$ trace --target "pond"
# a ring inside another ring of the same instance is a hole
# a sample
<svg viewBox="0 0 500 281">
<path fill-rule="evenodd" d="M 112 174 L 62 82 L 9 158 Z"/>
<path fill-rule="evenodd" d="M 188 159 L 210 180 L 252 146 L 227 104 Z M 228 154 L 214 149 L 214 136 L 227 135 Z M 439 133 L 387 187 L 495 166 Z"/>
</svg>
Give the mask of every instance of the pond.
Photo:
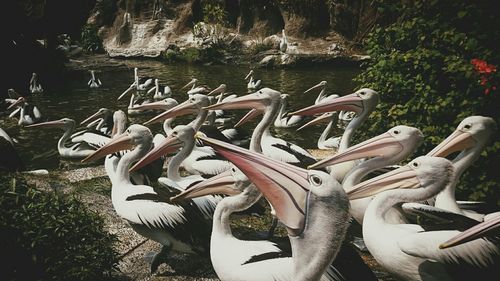
<svg viewBox="0 0 500 281">
<path fill-rule="evenodd" d="M 228 91 L 241 95 L 247 93 L 245 77 L 249 70 L 249 66 L 205 66 L 182 64 L 169 65 L 151 60 L 126 60 L 122 67 L 104 67 L 94 66 L 98 77 L 103 83 L 103 87 L 96 89 L 89 89 L 87 82 L 90 77 L 89 72 L 81 70 L 73 70 L 66 77 L 62 78 L 59 85 L 54 89 L 46 88 L 43 94 L 31 98 L 31 102 L 39 108 L 43 115 L 43 120 L 55 120 L 65 117 L 74 119 L 78 123 L 103 106 L 114 110 L 121 109 L 126 112 L 128 97 L 117 102 L 117 97 L 133 82 L 133 67 L 139 67 L 139 76 L 150 76 L 159 78 L 162 84 L 166 84 L 171 87 L 174 98 L 181 102 L 187 98 L 186 91 L 179 89 L 193 77 L 197 78 L 200 84 L 204 84 L 214 88 L 224 82 L 227 86 Z M 328 66 L 321 67 L 288 69 L 255 69 L 254 78 L 262 80 L 263 86 L 271 88 L 290 95 L 289 104 L 290 109 L 297 109 L 313 104 L 319 92 L 302 93 L 307 89 L 323 80 L 327 81 L 327 93 L 349 94 L 357 86 L 352 80 L 359 72 L 358 68 L 344 66 L 340 67 Z M 17 125 L 15 121 L 3 115 L 0 119 L 0 127 L 4 128 L 10 135 L 18 140 L 17 149 L 29 169 L 67 169 L 76 166 L 85 166 L 76 161 L 61 160 L 57 152 L 57 142 L 62 133 L 59 129 L 47 129 L 23 128 Z M 296 132 L 294 128 L 282 129 L 275 129 L 275 134 L 284 138 L 305 148 L 316 148 L 316 142 L 324 127 L 323 125 Z M 129 118 L 130 123 L 141 123 L 154 116 L 150 114 Z M 150 127 L 154 133 L 162 133 L 160 125 Z M 256 123 L 250 123 L 243 127 L 250 131 Z M 177 125 L 187 121 L 186 117 L 176 121 Z M 233 114 L 242 115 L 239 111 Z M 341 134 L 340 130 L 334 134 Z"/>
</svg>

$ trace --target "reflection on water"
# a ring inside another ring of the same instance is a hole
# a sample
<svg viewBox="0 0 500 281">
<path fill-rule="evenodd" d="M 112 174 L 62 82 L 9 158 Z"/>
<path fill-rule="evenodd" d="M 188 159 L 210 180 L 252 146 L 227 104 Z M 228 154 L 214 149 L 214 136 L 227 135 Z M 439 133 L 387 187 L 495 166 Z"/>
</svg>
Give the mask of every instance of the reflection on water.
<svg viewBox="0 0 500 281">
<path fill-rule="evenodd" d="M 43 115 L 43 120 L 53 120 L 65 117 L 75 119 L 78 123 L 101 107 L 106 107 L 114 110 L 122 109 L 126 112 L 128 97 L 117 102 L 116 98 L 133 82 L 133 69 L 125 67 L 100 69 L 96 66 L 98 78 L 103 82 L 102 88 L 90 89 L 87 84 L 91 74 L 87 72 L 72 72 L 69 78 L 61 79 L 61 85 L 56 89 L 45 89 L 44 94 L 31 98 L 32 102 L 38 106 Z M 327 81 L 327 93 L 335 92 L 344 95 L 352 92 L 356 85 L 352 82 L 352 78 L 359 72 L 356 68 L 349 68 L 322 67 L 318 68 L 282 69 L 255 69 L 253 78 L 262 80 L 265 87 L 269 87 L 290 95 L 289 103 L 291 109 L 296 109 L 313 104 L 318 92 L 303 94 L 305 90 L 323 80 Z M 171 86 L 174 98 L 181 102 L 187 98 L 185 91 L 178 90 L 193 77 L 197 78 L 200 84 L 214 88 L 224 82 L 227 86 L 228 91 L 241 95 L 247 92 L 245 77 L 249 70 L 247 66 L 204 66 L 182 65 L 167 65 L 153 61 L 128 61 L 127 65 L 139 67 L 139 76 L 150 76 L 159 78 L 161 83 Z M 17 148 L 29 169 L 35 169 L 44 168 L 48 169 L 65 168 L 81 165 L 76 161 L 60 161 L 57 151 L 57 142 L 62 133 L 59 129 L 32 129 L 19 127 L 14 120 L 9 120 L 4 113 L 0 119 L 0 127 L 4 128 L 10 135 L 18 140 Z M 324 126 L 313 127 L 296 133 L 295 129 L 276 129 L 275 134 L 306 148 L 316 148 L 316 142 Z M 152 115 L 132 116 L 129 121 L 133 123 L 141 123 L 152 117 Z M 161 125 L 149 127 L 155 132 L 161 133 Z M 255 123 L 249 123 L 243 127 L 251 130 Z M 185 122 L 188 118 L 181 118 L 175 123 L 179 124 Z"/>
</svg>

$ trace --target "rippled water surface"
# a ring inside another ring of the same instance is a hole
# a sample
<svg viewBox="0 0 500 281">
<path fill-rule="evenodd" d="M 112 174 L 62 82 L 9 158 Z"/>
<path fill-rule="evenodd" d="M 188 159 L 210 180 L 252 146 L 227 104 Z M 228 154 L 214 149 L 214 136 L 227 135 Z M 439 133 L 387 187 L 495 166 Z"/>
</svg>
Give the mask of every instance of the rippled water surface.
<svg viewBox="0 0 500 281">
<path fill-rule="evenodd" d="M 139 76 L 151 76 L 159 78 L 161 82 L 170 86 L 173 92 L 173 97 L 182 102 L 187 98 L 186 91 L 179 89 L 193 77 L 197 78 L 201 84 L 214 88 L 223 83 L 227 84 L 228 91 L 241 95 L 246 93 L 247 82 L 243 79 L 250 69 L 245 66 L 204 66 L 182 65 L 168 65 L 154 61 L 127 61 L 125 66 L 121 67 L 103 68 L 96 67 L 98 76 L 103 83 L 103 87 L 96 89 L 89 89 L 87 85 L 90 74 L 85 71 L 73 71 L 60 81 L 60 86 L 55 89 L 46 88 L 44 93 L 31 99 L 32 103 L 38 106 L 43 115 L 43 120 L 53 120 L 65 117 L 75 119 L 78 123 L 101 107 L 126 110 L 128 98 L 119 101 L 115 100 L 131 83 L 133 79 L 133 66 L 139 67 Z M 254 78 L 263 80 L 263 85 L 290 95 L 290 109 L 296 109 L 313 104 L 319 92 L 302 93 L 307 89 L 323 80 L 327 80 L 327 93 L 337 93 L 343 95 L 350 93 L 356 86 L 352 79 L 359 71 L 356 67 L 329 67 L 289 69 L 256 69 Z M 3 113 L 0 119 L 0 127 L 4 128 L 10 135 L 18 140 L 17 148 L 29 169 L 36 169 L 43 168 L 48 169 L 65 168 L 82 165 L 75 161 L 60 160 L 57 150 L 57 142 L 63 131 L 56 129 L 37 129 L 22 128 L 16 124 L 16 120 L 8 119 Z M 275 134 L 306 148 L 316 148 L 316 142 L 325 125 L 323 125 L 297 132 L 293 129 L 276 129 Z M 128 119 L 133 123 L 143 122 L 154 115 L 145 115 Z M 160 126 L 154 126 L 150 128 L 155 132 L 161 132 Z M 243 128 L 251 130 L 256 123 L 250 123 Z M 186 122 L 187 118 L 182 118 L 177 123 Z"/>
</svg>

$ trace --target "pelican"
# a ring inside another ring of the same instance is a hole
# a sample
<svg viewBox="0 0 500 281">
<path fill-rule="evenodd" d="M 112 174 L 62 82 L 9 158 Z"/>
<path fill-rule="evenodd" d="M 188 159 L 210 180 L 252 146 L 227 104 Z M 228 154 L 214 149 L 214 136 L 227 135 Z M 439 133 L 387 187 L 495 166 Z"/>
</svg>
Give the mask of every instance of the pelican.
<svg viewBox="0 0 500 281">
<path fill-rule="evenodd" d="M 211 243 L 211 259 L 215 270 L 221 280 L 331 280 L 343 275 L 333 268 L 329 268 L 340 248 L 347 229 L 349 203 L 340 184 L 324 172 L 304 169 L 277 161 L 258 153 L 212 139 L 199 137 L 204 143 L 208 144 L 238 167 L 244 175 L 239 172 L 225 173 L 186 191 L 177 196 L 176 200 L 195 197 L 221 191 L 220 182 L 224 180 L 224 174 L 241 178 L 245 188 L 236 187 L 240 194 L 223 199 L 217 206 L 214 215 Z M 274 205 L 278 216 L 286 226 L 288 231 L 292 250 L 291 258 L 274 244 L 268 241 L 251 241 L 239 240 L 233 236 L 229 224 L 229 216 L 234 212 L 244 209 L 255 202 L 260 196 L 260 192 Z M 247 185 L 247 176 L 255 185 Z"/>
<path fill-rule="evenodd" d="M 143 77 L 139 78 L 138 73 L 138 69 L 136 66 L 134 69 L 134 82 L 130 85 L 128 89 L 123 92 L 117 99 L 118 101 L 122 98 L 127 94 L 132 92 L 127 111 L 128 115 L 137 115 L 142 111 L 134 110 L 136 106 L 151 102 L 151 100 L 138 94 L 141 92 L 147 91 L 153 83 L 153 78 L 149 77 Z M 133 92 L 134 88 L 136 91 L 135 95 Z"/>
<path fill-rule="evenodd" d="M 486 239 L 498 239 L 498 231 L 500 227 L 500 214 L 496 213 L 490 216 L 482 222 L 472 227 L 471 227 L 446 241 L 439 246 L 440 249 L 444 249 L 460 245 L 479 238 Z"/>
<path fill-rule="evenodd" d="M 58 151 L 61 157 L 68 158 L 82 158 L 86 157 L 95 152 L 95 147 L 101 143 L 102 136 L 96 135 L 94 134 L 96 138 L 87 138 L 88 142 L 70 143 L 70 147 L 66 146 L 69 139 L 75 128 L 76 124 L 73 119 L 63 118 L 59 120 L 45 122 L 27 126 L 27 128 L 60 128 L 64 130 L 64 133 L 61 137 L 58 142 Z M 96 143 L 90 143 L 94 139 Z"/>
<path fill-rule="evenodd" d="M 302 121 L 303 117 L 298 115 L 288 115 L 288 113 L 287 108 L 289 95 L 287 94 L 281 94 L 281 99 L 280 108 L 275 120 L 274 121 L 274 126 L 278 128 L 289 128 L 298 126 L 301 121 Z"/>
<path fill-rule="evenodd" d="M 22 171 L 26 169 L 24 163 L 14 146 L 14 142 L 12 138 L 0 127 L 0 171 L 5 172 L 5 171 L 10 172 Z"/>
<path fill-rule="evenodd" d="M 282 37 L 280 38 L 279 47 L 280 52 L 285 53 L 286 53 L 286 51 L 288 46 L 288 42 L 287 38 L 285 34 L 285 30 L 283 28 L 282 30 Z"/>
<path fill-rule="evenodd" d="M 290 143 L 278 138 L 271 136 L 270 129 L 270 125 L 277 116 L 281 99 L 281 93 L 269 88 L 263 88 L 257 92 L 236 98 L 207 107 L 207 109 L 254 109 L 253 114 L 259 114 L 264 111 L 262 119 L 256 127 L 253 132 L 249 148 L 253 151 L 260 152 L 274 159 L 300 166 L 305 167 L 316 162 L 316 159 L 308 152 L 304 149 L 296 145 Z"/>
<path fill-rule="evenodd" d="M 148 89 L 148 94 L 154 91 L 153 99 L 156 100 L 162 100 L 168 98 L 169 98 L 172 96 L 172 92 L 170 87 L 167 85 L 160 85 L 159 83 L 159 79 L 155 79 L 155 86 L 149 90 Z"/>
<path fill-rule="evenodd" d="M 91 79 L 88 82 L 89 87 L 92 88 L 99 88 L 102 84 L 103 83 L 99 80 L 101 79 L 96 78 L 94 69 L 90 71 L 91 75 Z"/>
<path fill-rule="evenodd" d="M 198 94 L 208 94 L 210 91 L 209 87 L 205 85 L 199 86 L 197 86 L 198 79 L 194 78 L 192 78 L 190 82 L 189 82 L 180 89 L 188 88 L 187 87 L 191 86 L 191 89 L 186 93 L 191 96 L 191 95 Z"/>
<path fill-rule="evenodd" d="M 133 124 L 122 134 L 117 136 L 111 141 L 86 158 L 82 162 L 95 160 L 109 154 L 124 150 L 130 150 L 119 160 L 112 183 L 111 195 L 113 206 L 118 215 L 128 221 L 132 228 L 138 233 L 163 245 L 162 250 L 155 256 L 151 265 L 151 272 L 155 271 L 161 262 L 162 258 L 171 251 L 193 254 L 208 254 L 210 229 L 210 221 L 205 218 L 200 209 L 196 205 L 188 204 L 182 206 L 170 204 L 168 199 L 172 194 L 167 190 L 144 185 L 133 185 L 130 180 L 129 171 L 130 165 L 141 158 L 150 150 L 153 137 L 149 129 L 141 125 Z"/>
<path fill-rule="evenodd" d="M 296 114 L 301 115 L 313 115 L 327 112 L 344 110 L 345 111 L 352 111 L 356 113 L 356 115 L 345 129 L 339 145 L 338 152 L 344 152 L 350 145 L 352 136 L 357 128 L 359 128 L 375 108 L 379 100 L 378 92 L 368 88 L 363 88 L 351 94 L 319 103 L 291 113 L 292 115 Z M 341 181 L 350 170 L 356 164 L 352 161 L 330 166 L 332 176 L 336 177 L 337 180 Z"/>
<path fill-rule="evenodd" d="M 17 106 L 19 110 L 15 110 L 14 112 L 9 115 L 12 116 L 18 113 L 19 115 L 18 121 L 18 125 L 30 125 L 35 123 L 39 121 L 42 117 L 41 113 L 37 107 L 33 105 L 29 104 L 25 98 L 21 96 L 15 102 L 10 105 L 7 109 L 10 109 Z"/>
<path fill-rule="evenodd" d="M 391 165 L 397 164 L 405 160 L 416 148 L 423 141 L 423 134 L 417 128 L 401 125 L 389 130 L 385 133 L 350 147 L 346 150 L 331 157 L 328 157 L 310 166 L 313 169 L 320 168 L 343 162 L 372 157 L 371 159 L 362 162 L 353 168 L 345 177 L 342 184 L 345 190 L 349 190 L 370 173 L 378 169 Z M 351 201 L 350 213 L 355 220 L 362 225 L 363 223 L 363 217 L 367 207 L 372 198 L 368 197 Z"/>
<path fill-rule="evenodd" d="M 351 200 L 376 195 L 367 208 L 363 223 L 363 234 L 366 245 L 371 253 L 378 263 L 398 279 L 405 280 L 468 280 L 475 278 L 479 280 L 497 280 L 499 256 L 500 252 L 498 246 L 490 242 L 474 241 L 446 250 L 439 249 L 439 245 L 460 232 L 456 230 L 441 230 L 435 231 L 427 230 L 419 225 L 395 223 L 387 221 L 386 214 L 401 203 L 409 201 L 413 202 L 426 200 L 438 194 L 449 182 L 453 174 L 453 165 L 449 160 L 440 157 L 422 156 L 415 159 L 405 166 L 353 186 L 347 193 Z"/>
<path fill-rule="evenodd" d="M 331 99 L 334 99 L 339 97 L 339 95 L 337 94 L 327 95 L 326 92 L 326 86 L 327 82 L 325 81 L 321 81 L 321 82 L 304 91 L 304 93 L 307 93 L 312 91 L 316 89 L 321 89 L 315 101 L 315 104 L 318 104 L 324 101 L 331 101 Z"/>
<path fill-rule="evenodd" d="M 246 75 L 245 80 L 248 80 L 247 88 L 249 91 L 253 91 L 257 90 L 261 88 L 262 81 L 260 80 L 254 80 L 253 75 L 253 69 Z"/>
<path fill-rule="evenodd" d="M 179 104 L 178 103 L 175 99 L 171 98 L 167 98 L 162 100 L 138 106 L 134 109 L 139 110 L 160 110 L 167 111 L 177 106 Z M 163 123 L 163 129 L 165 133 L 165 136 L 171 135 L 170 134 L 172 130 L 172 124 L 175 119 L 175 118 L 171 117 L 173 118 L 166 118 Z"/>
<path fill-rule="evenodd" d="M 37 73 L 32 73 L 32 77 L 31 77 L 29 85 L 29 89 L 31 94 L 38 94 L 43 93 L 43 89 L 41 85 L 38 80 L 38 77 Z"/>
<path fill-rule="evenodd" d="M 328 136 L 338 121 L 338 115 L 330 112 L 321 115 L 312 120 L 298 128 L 297 131 L 301 130 L 306 127 L 316 124 L 320 123 L 326 120 L 329 120 L 328 125 L 327 125 L 318 139 L 317 144 L 318 149 L 329 150 L 338 150 L 341 140 L 341 136 L 333 136 L 328 138 Z"/>
<path fill-rule="evenodd" d="M 93 128 L 98 131 L 106 135 L 111 136 L 114 124 L 113 111 L 107 108 L 100 108 L 99 110 L 90 116 L 83 120 L 80 124 L 81 125 L 87 124 L 87 128 Z M 73 134 L 72 138 L 75 136 Z"/>
<path fill-rule="evenodd" d="M 464 119 L 453 133 L 427 154 L 431 156 L 445 157 L 455 152 L 461 151 L 452 161 L 455 169 L 455 172 L 451 181 L 442 192 L 437 195 L 434 205 L 439 208 L 469 217 L 479 221 L 483 220 L 484 214 L 480 214 L 460 208 L 455 198 L 455 189 L 461 176 L 465 171 L 475 160 L 479 158 L 482 152 L 490 141 L 497 129 L 497 125 L 493 119 L 489 117 L 477 116 L 471 116 Z"/>
</svg>

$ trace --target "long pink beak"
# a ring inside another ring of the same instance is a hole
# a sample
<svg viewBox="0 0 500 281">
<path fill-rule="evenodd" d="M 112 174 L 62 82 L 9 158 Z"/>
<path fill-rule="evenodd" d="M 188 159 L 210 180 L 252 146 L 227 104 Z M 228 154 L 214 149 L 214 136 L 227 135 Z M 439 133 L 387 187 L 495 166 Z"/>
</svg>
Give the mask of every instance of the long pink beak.
<svg viewBox="0 0 500 281">
<path fill-rule="evenodd" d="M 17 100 L 8 107 L 7 106 L 7 110 L 8 110 L 18 105 L 25 103 L 25 99 L 23 97 L 19 97 Z"/>
<path fill-rule="evenodd" d="M 326 85 L 326 81 L 323 81 L 317 84 L 318 85 L 313 86 L 307 90 L 303 92 L 306 93 L 307 93 L 315 89 L 322 87 Z"/>
<path fill-rule="evenodd" d="M 239 127 L 253 119 L 262 114 L 264 113 L 260 110 L 254 109 L 252 109 L 239 120 L 234 126 L 234 128 L 235 128 Z"/>
<path fill-rule="evenodd" d="M 108 143 L 94 152 L 94 153 L 81 160 L 82 163 L 96 160 L 106 156 L 106 155 L 114 153 L 119 151 L 128 150 L 132 149 L 135 146 L 132 141 L 132 137 L 127 133 L 123 133 L 113 139 Z"/>
<path fill-rule="evenodd" d="M 136 171 L 154 161 L 162 156 L 175 151 L 184 144 L 176 137 L 171 135 L 166 138 L 158 145 L 156 146 L 150 151 L 141 159 L 130 168 L 129 171 L 132 172 Z"/>
<path fill-rule="evenodd" d="M 58 128 L 65 124 L 60 120 L 53 120 L 55 121 L 50 121 L 34 124 L 26 126 L 26 128 L 33 128 L 37 127 L 50 128 Z"/>
<path fill-rule="evenodd" d="M 200 182 L 174 197 L 170 198 L 172 202 L 181 201 L 195 198 L 207 195 L 219 194 L 232 195 L 236 195 L 242 193 L 238 190 L 232 188 L 235 182 L 234 178 L 230 170 L 224 172 L 205 180 Z"/>
<path fill-rule="evenodd" d="M 373 157 L 389 155 L 395 155 L 400 153 L 404 148 L 402 144 L 398 140 L 388 133 L 383 134 L 378 136 L 370 139 L 351 147 L 343 152 L 335 155 L 331 157 L 326 158 L 308 167 L 308 168 L 312 169 L 316 169 L 340 163 L 348 161 L 370 157 Z"/>
<path fill-rule="evenodd" d="M 448 240 L 439 246 L 440 249 L 443 249 L 459 245 L 473 240 L 479 238 L 492 234 L 495 232 L 497 232 L 500 227 L 500 214 L 498 214 L 493 218 L 478 224 L 466 230 L 452 238 Z"/>
<path fill-rule="evenodd" d="M 178 105 L 177 102 L 173 103 L 170 105 L 165 102 L 165 100 L 161 100 L 159 101 L 153 102 L 139 105 L 134 107 L 135 110 L 168 110 Z M 176 100 L 171 99 L 174 101 Z"/>
<path fill-rule="evenodd" d="M 189 100 L 186 100 L 186 101 L 170 109 L 151 119 L 144 123 L 144 125 L 147 125 L 159 122 L 161 122 L 167 119 L 179 116 L 190 114 L 194 114 L 199 112 L 199 108 Z"/>
<path fill-rule="evenodd" d="M 80 125 L 82 125 L 95 120 L 104 115 L 103 114 L 100 110 L 98 111 L 87 118 L 80 123 Z"/>
<path fill-rule="evenodd" d="M 260 154 L 223 142 L 209 138 L 200 136 L 199 138 L 204 144 L 212 146 L 215 151 L 223 156 L 230 161 L 236 166 L 248 177 L 270 202 L 274 208 L 277 216 L 286 226 L 291 235 L 299 235 L 305 227 L 307 196 L 310 188 L 308 178 L 308 171 L 286 163 L 280 162 Z"/>
<path fill-rule="evenodd" d="M 309 126 L 310 126 L 324 122 L 328 122 L 332 119 L 333 113 L 328 112 L 321 115 L 310 121 L 298 128 L 297 127 L 297 131 L 301 130 Z"/>
<path fill-rule="evenodd" d="M 291 112 L 290 115 L 313 115 L 318 114 L 335 111 L 352 111 L 358 114 L 363 111 L 363 100 L 355 93 L 341 97 L 333 99 L 329 102 L 327 101 L 314 105 L 305 108 L 294 112 Z"/>
<path fill-rule="evenodd" d="M 252 109 L 265 110 L 266 107 L 264 103 L 265 98 L 255 93 L 250 94 L 225 101 L 212 105 L 205 107 L 205 109 L 213 110 L 217 110 L 219 109 L 223 110 L 236 109 Z"/>
<path fill-rule="evenodd" d="M 460 130 L 457 130 L 454 132 L 437 146 L 431 151 L 426 155 L 430 156 L 441 157 L 445 157 L 453 153 L 453 152 L 460 151 L 473 147 L 477 142 L 471 134 L 467 132 L 464 132 Z"/>
</svg>

